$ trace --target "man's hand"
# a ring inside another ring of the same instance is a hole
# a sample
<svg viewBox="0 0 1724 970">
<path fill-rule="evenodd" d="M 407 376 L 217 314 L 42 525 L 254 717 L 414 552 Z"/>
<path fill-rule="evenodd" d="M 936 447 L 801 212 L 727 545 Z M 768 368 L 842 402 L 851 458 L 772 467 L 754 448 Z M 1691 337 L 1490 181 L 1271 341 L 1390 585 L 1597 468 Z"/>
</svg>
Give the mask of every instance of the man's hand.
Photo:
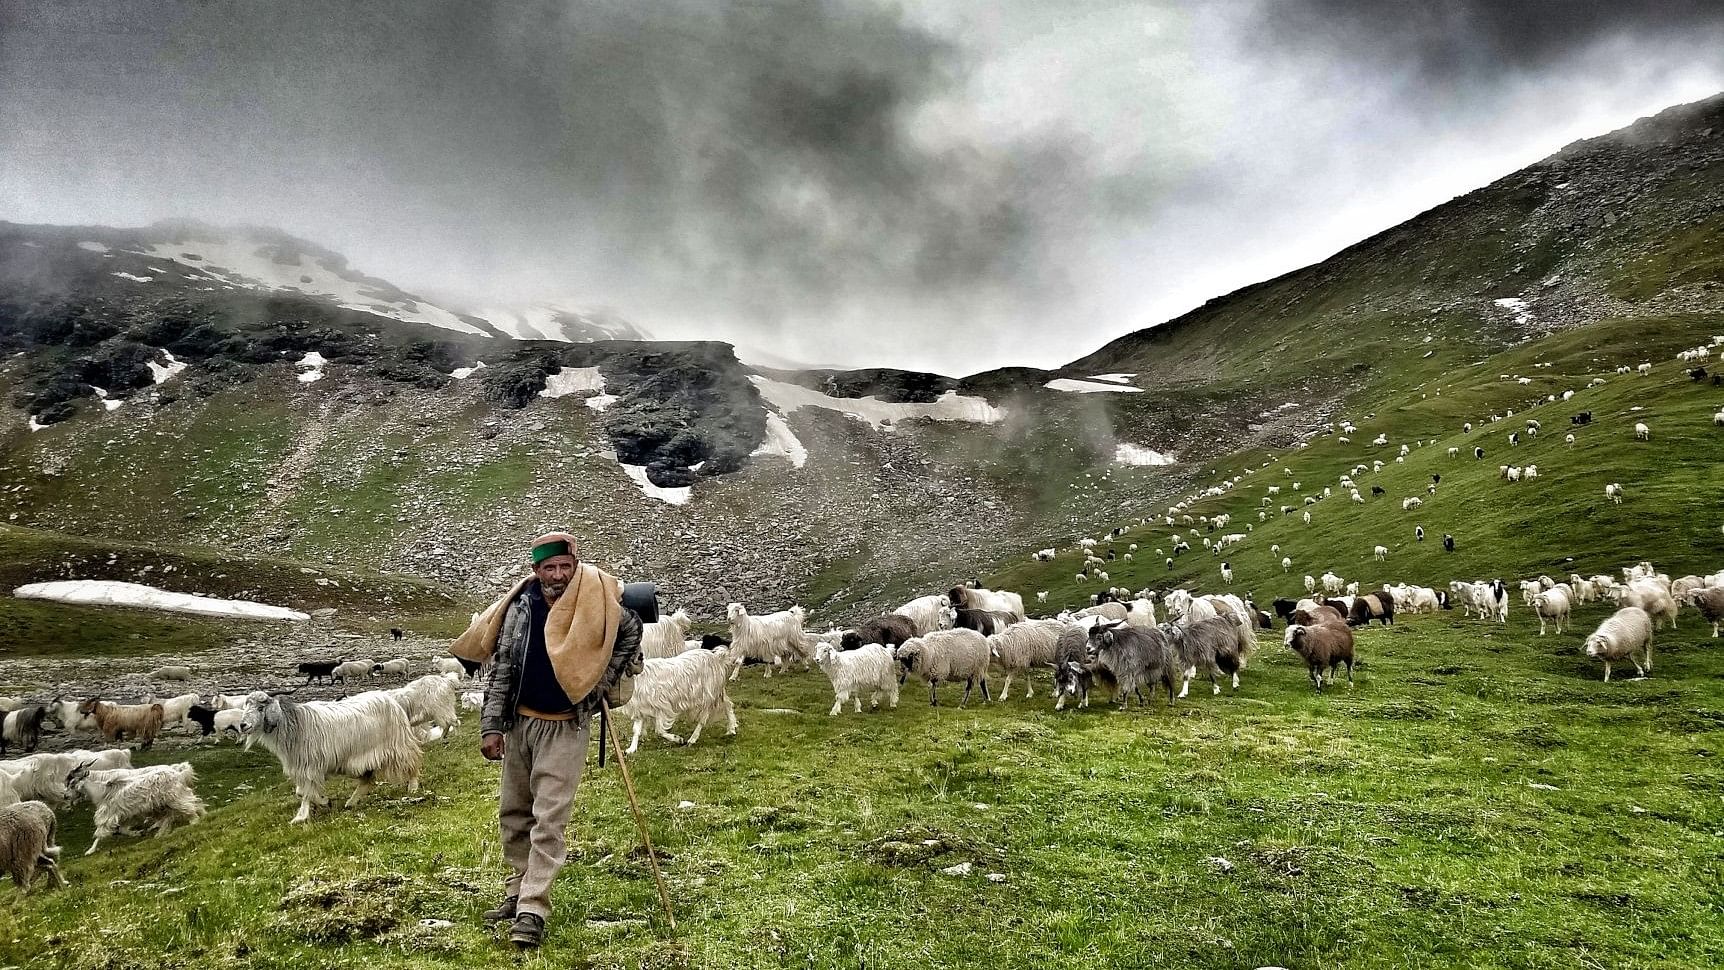
<svg viewBox="0 0 1724 970">
<path fill-rule="evenodd" d="M 505 747 L 505 737 L 501 734 L 488 734 L 482 738 L 481 753 L 485 759 L 491 761 L 499 761 L 504 757 Z"/>
</svg>

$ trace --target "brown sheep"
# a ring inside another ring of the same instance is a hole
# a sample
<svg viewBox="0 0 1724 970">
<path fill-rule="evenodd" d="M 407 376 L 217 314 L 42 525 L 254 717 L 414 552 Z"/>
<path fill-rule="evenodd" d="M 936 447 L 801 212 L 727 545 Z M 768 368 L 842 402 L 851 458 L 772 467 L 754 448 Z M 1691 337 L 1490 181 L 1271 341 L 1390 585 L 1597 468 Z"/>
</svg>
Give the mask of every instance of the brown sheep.
<svg viewBox="0 0 1724 970">
<path fill-rule="evenodd" d="M 1323 670 L 1328 669 L 1329 683 L 1333 683 L 1334 670 L 1342 664 L 1346 665 L 1349 686 L 1353 686 L 1354 642 L 1352 631 L 1344 624 L 1326 623 L 1310 626 L 1296 624 L 1288 627 L 1285 637 L 1286 644 L 1306 661 L 1316 692 L 1321 693 L 1323 689 Z"/>
<path fill-rule="evenodd" d="M 1322 624 L 1344 624 L 1346 620 L 1345 615 L 1335 606 L 1322 605 L 1312 609 L 1298 609 L 1293 612 L 1290 625 L 1312 626 Z"/>
<path fill-rule="evenodd" d="M 1704 620 L 1712 625 L 1714 639 L 1720 635 L 1720 628 L 1724 623 L 1724 586 L 1713 587 L 1691 590 L 1686 595 L 1687 600 L 1698 608 Z"/>
<path fill-rule="evenodd" d="M 56 885 L 64 887 L 66 883 L 57 866 L 58 847 L 55 842 L 56 819 L 52 809 L 41 801 L 25 801 L 0 809 L 0 869 L 10 874 L 20 893 L 28 892 L 38 870 L 45 870 Z"/>
<path fill-rule="evenodd" d="M 164 709 L 162 704 L 118 705 L 92 698 L 79 706 L 80 713 L 92 715 L 100 732 L 110 741 L 120 740 L 128 734 L 141 741 L 141 748 L 150 748 L 163 725 Z"/>
</svg>

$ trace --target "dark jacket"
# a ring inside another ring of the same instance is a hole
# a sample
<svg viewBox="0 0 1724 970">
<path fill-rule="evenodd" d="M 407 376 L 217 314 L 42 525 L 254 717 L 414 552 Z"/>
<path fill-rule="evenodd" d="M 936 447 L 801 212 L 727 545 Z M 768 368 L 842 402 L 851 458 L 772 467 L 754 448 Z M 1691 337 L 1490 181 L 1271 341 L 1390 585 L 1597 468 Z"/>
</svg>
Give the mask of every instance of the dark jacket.
<svg viewBox="0 0 1724 970">
<path fill-rule="evenodd" d="M 516 723 L 522 663 L 528 643 L 532 611 L 530 586 L 509 607 L 500 629 L 496 647 L 487 667 L 481 716 L 481 735 L 508 732 Z M 597 686 L 573 705 L 576 721 L 584 725 L 600 707 L 600 698 L 623 677 L 638 675 L 643 668 L 640 646 L 641 623 L 634 611 L 624 608 L 621 612 L 616 640 L 607 670 Z"/>
</svg>

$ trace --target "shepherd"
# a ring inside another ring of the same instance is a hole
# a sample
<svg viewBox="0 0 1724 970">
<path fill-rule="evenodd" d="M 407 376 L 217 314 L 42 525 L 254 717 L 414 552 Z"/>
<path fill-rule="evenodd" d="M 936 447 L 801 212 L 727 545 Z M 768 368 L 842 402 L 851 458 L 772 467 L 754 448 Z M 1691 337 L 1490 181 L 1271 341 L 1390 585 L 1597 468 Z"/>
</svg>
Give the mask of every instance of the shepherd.
<svg viewBox="0 0 1724 970">
<path fill-rule="evenodd" d="M 592 717 L 607 700 L 612 707 L 625 703 L 632 677 L 642 670 L 639 617 L 622 603 L 622 588 L 615 577 L 580 559 L 576 538 L 560 531 L 538 538 L 531 546 L 532 572 L 483 613 L 449 648 L 451 654 L 469 662 L 487 663 L 481 715 L 481 754 L 489 761 L 502 761 L 499 826 L 503 855 L 510 868 L 501 905 L 483 914 L 487 922 L 512 921 L 510 940 L 524 950 L 541 945 L 550 911 L 550 887 L 566 859 L 565 831 L 587 755 Z"/>
</svg>

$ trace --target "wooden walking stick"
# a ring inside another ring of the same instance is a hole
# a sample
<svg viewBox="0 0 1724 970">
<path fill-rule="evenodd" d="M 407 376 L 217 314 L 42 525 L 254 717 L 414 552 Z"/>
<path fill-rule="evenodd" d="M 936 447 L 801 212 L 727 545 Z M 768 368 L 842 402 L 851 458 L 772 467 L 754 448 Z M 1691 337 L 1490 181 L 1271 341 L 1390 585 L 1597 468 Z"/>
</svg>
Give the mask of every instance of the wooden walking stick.
<svg viewBox="0 0 1724 970">
<path fill-rule="evenodd" d="M 670 931 L 674 935 L 677 930 L 667 891 L 651 840 L 644 816 L 639 806 L 631 776 L 617 732 L 609 732 L 609 738 L 624 784 L 630 806 L 646 850 L 659 897 L 666 916 Z M 604 727 L 610 716 L 608 701 L 601 695 L 601 734 L 606 733 Z"/>
</svg>

